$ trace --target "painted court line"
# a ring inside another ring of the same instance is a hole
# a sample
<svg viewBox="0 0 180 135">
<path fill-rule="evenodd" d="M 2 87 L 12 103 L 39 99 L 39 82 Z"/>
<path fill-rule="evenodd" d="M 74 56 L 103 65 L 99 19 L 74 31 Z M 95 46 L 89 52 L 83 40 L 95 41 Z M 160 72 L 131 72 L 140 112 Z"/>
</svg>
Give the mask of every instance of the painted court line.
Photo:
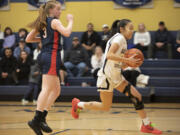
<svg viewBox="0 0 180 135">
<path fill-rule="evenodd" d="M 0 104 L 0 107 L 8 106 L 7 107 L 9 106 L 18 107 L 34 107 L 34 105 L 26 105 L 26 106 L 14 104 Z M 146 107 L 146 109 L 169 109 L 172 110 L 170 109 L 174 110 L 172 109 L 180 110 L 180 108 L 178 107 Z M 56 105 L 53 107 L 67 107 L 68 108 L 72 106 L 68 105 Z M 123 106 L 125 107 L 117 106 L 112 106 L 112 108 L 135 108 L 133 107 L 129 107 Z"/>
<path fill-rule="evenodd" d="M 51 135 L 55 135 L 65 132 L 69 131 L 71 129 L 67 129 L 60 131 L 50 134 Z"/>
</svg>

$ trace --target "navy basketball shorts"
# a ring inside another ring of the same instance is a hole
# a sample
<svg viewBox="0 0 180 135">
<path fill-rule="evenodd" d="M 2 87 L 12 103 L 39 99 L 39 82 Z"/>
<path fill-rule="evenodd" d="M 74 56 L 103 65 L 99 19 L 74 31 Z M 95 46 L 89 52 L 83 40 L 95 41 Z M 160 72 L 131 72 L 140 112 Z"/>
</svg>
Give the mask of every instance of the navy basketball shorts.
<svg viewBox="0 0 180 135">
<path fill-rule="evenodd" d="M 38 57 L 38 63 L 41 69 L 42 73 L 42 74 L 55 75 L 59 76 L 59 72 L 61 63 L 61 57 L 60 53 L 56 53 L 58 52 L 56 51 L 51 53 L 49 52 L 42 52 Z"/>
</svg>

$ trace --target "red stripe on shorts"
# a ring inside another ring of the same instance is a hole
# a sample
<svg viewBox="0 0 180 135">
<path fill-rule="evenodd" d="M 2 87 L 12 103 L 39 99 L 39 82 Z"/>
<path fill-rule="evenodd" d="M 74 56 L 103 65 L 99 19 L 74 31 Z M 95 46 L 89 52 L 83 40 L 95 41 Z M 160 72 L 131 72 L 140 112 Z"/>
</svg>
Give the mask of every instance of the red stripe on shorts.
<svg viewBox="0 0 180 135">
<path fill-rule="evenodd" d="M 58 33 L 56 30 L 54 33 L 54 41 L 52 53 L 51 58 L 51 63 L 50 68 L 48 72 L 48 74 L 53 75 L 57 75 L 56 70 L 56 61 L 58 46 Z"/>
</svg>

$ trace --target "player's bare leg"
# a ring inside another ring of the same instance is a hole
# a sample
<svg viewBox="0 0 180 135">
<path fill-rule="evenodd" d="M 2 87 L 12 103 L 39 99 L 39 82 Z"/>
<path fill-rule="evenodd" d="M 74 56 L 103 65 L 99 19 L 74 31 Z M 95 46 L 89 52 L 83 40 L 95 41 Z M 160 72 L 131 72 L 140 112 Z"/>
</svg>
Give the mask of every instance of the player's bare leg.
<svg viewBox="0 0 180 135">
<path fill-rule="evenodd" d="M 80 102 L 80 100 L 76 98 L 75 97 L 72 101 L 72 110 L 71 112 L 73 117 L 75 118 L 79 118 L 79 110 L 82 109 L 96 110 L 109 111 L 110 108 L 112 104 L 113 94 L 113 92 L 106 92 L 100 91 L 100 96 L 101 102 L 91 101 L 93 102 Z"/>
<path fill-rule="evenodd" d="M 37 135 L 42 135 L 41 129 L 42 130 L 49 133 L 50 132 L 52 132 L 52 130 L 47 124 L 45 119 L 48 113 L 48 110 L 44 110 L 47 109 L 50 104 L 52 104 L 53 103 L 47 100 L 50 95 L 51 97 L 51 92 L 52 94 L 55 89 L 56 84 L 57 80 L 57 78 L 56 76 L 48 75 L 43 75 L 42 86 L 42 91 L 40 93 L 39 98 L 38 96 L 37 109 L 35 115 L 32 121 L 29 121 L 28 124 L 34 131 Z M 54 101 L 56 99 L 50 99 Z"/>
<path fill-rule="evenodd" d="M 159 130 L 154 128 L 152 124 L 147 116 L 145 111 L 144 109 L 144 105 L 142 101 L 142 97 L 141 95 L 134 86 L 130 85 L 125 79 L 125 82 L 124 80 L 122 84 L 121 82 L 121 85 L 116 88 L 119 91 L 129 97 L 132 102 L 133 103 L 137 113 L 138 113 L 143 122 L 141 128 L 141 132 L 148 133 L 158 134 L 162 134 L 162 131 Z"/>
</svg>

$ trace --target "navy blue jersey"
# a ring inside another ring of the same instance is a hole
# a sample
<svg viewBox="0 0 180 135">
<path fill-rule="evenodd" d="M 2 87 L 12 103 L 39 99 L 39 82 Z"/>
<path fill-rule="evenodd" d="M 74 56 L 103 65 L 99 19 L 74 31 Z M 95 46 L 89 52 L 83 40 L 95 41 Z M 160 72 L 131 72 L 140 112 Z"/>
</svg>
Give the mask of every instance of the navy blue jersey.
<svg viewBox="0 0 180 135">
<path fill-rule="evenodd" d="M 57 31 L 52 29 L 51 27 L 51 23 L 54 18 L 50 17 L 46 17 L 48 18 L 46 19 L 47 25 L 45 29 L 41 31 L 40 32 L 41 39 L 42 45 L 42 51 L 45 52 L 43 51 L 47 52 L 58 51 L 58 53 L 61 49 L 60 38 L 61 40 L 61 34 Z"/>
<path fill-rule="evenodd" d="M 46 20 L 47 24 L 46 28 L 44 30 L 40 31 L 41 40 L 42 44 L 42 49 L 40 57 L 39 55 L 39 60 L 38 60 L 42 70 L 43 75 L 44 74 L 55 75 L 59 75 L 59 73 L 61 62 L 61 54 L 60 56 L 61 44 L 60 45 L 61 34 L 57 31 L 52 29 L 51 27 L 51 23 L 54 18 L 48 17 Z"/>
</svg>

